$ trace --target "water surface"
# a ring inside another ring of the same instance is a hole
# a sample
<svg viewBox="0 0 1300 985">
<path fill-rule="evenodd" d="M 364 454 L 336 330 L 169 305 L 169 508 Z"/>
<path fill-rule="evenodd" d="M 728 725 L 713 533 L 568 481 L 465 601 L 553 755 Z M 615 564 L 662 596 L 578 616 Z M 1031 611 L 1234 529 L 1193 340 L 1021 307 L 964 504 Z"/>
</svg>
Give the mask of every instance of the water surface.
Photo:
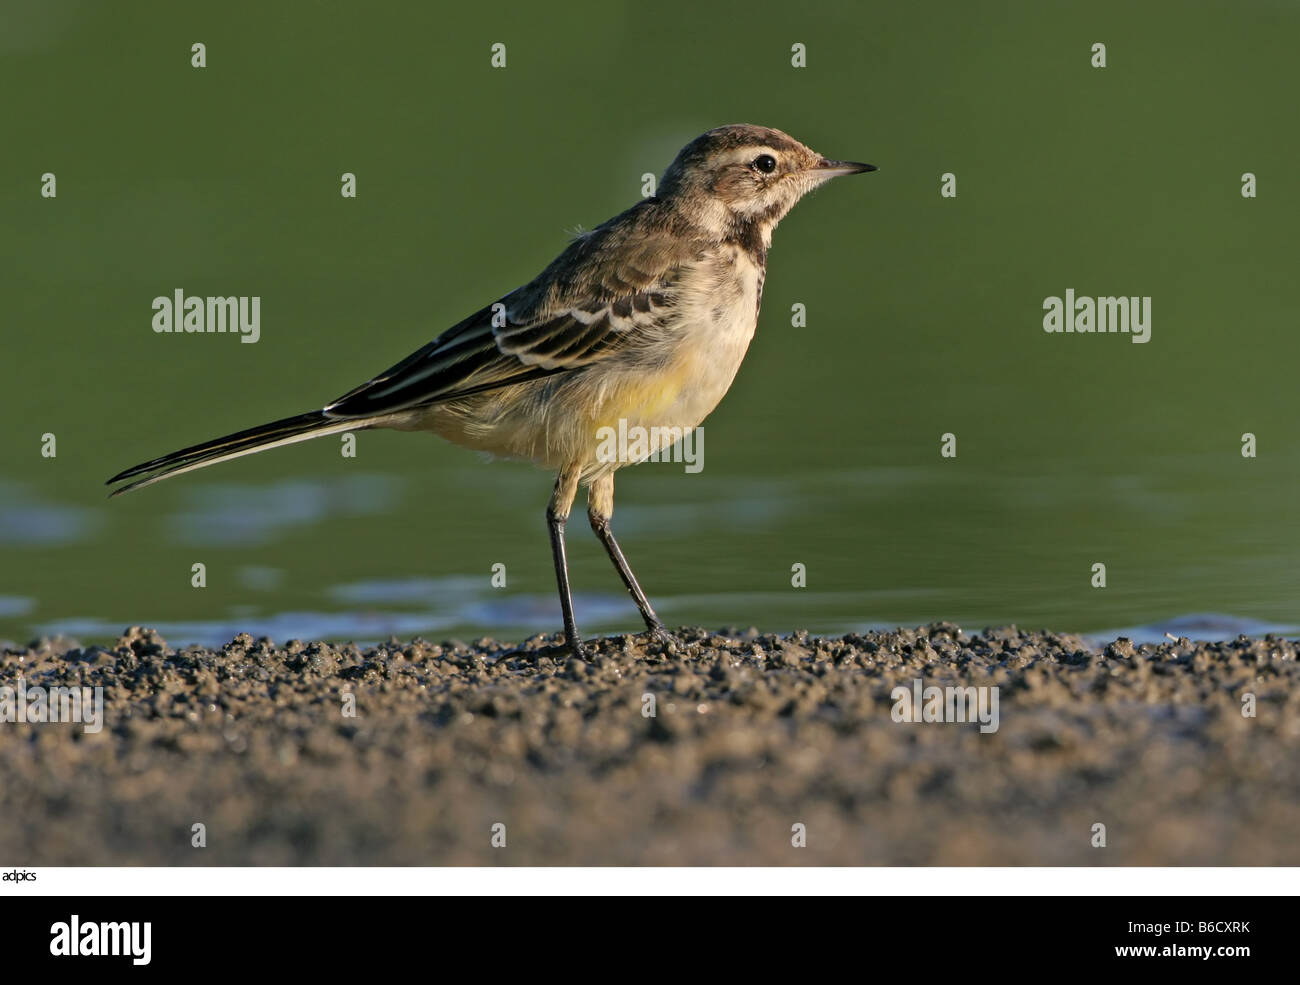
<svg viewBox="0 0 1300 985">
<path fill-rule="evenodd" d="M 651 464 L 620 475 L 615 527 L 647 590 L 669 622 L 827 632 L 940 619 L 1099 633 L 1218 613 L 1206 634 L 1295 625 L 1299 562 L 1300 397 L 1290 378 L 1299 353 L 1295 306 L 1294 47 L 1300 9 L 1278 4 L 1180 3 L 1176 16 L 1124 3 L 901 6 L 814 12 L 759 0 L 744 6 L 581 4 L 564 20 L 545 10 L 319 5 L 308 18 L 236 1 L 205 11 L 158 2 L 36 5 L 5 14 L 0 81 L 11 100 L 1 174 L 6 423 L 0 442 L 0 639 L 62 632 L 103 643 L 131 622 L 158 625 L 173 642 L 220 642 L 238 629 L 284 637 L 523 636 L 559 626 L 543 514 L 551 477 L 524 464 L 488 463 L 422 435 L 366 433 L 348 460 L 335 438 L 292 447 L 105 501 L 102 480 L 125 466 L 197 441 L 323 404 L 542 269 L 576 226 L 592 226 L 637 200 L 644 172 L 660 173 L 680 144 L 711 125 L 745 120 L 783 127 L 829 155 L 876 162 L 881 171 L 834 184 L 800 205 L 776 233 L 758 336 L 732 392 L 706 424 L 704 472 Z M 192 294 L 261 296 L 261 340 L 154 334 L 151 300 L 180 288 Z M 1042 300 L 1065 292 L 1152 297 L 1152 341 L 1043 333 Z M 595 541 L 577 516 L 569 538 L 580 625 L 588 632 L 637 629 L 639 619 Z M 508 68 L 489 68 L 489 43 L 508 43 Z M 189 68 L 192 41 L 208 44 L 209 68 Z M 39 175 L 57 173 L 58 198 L 39 197 Z M 1096 40 L 1110 44 L 1107 69 L 1088 65 Z M 358 175 L 357 199 L 338 196 L 343 171 Z M 792 42 L 807 44 L 808 68 L 789 67 Z M 957 175 L 958 198 L 939 197 L 942 173 Z M 1242 173 L 1258 175 L 1258 198 L 1240 197 Z M 1242 458 L 1242 434 L 1256 435 L 1258 456 Z M 41 456 L 42 435 L 57 436 L 57 457 Z M 947 433 L 957 436 L 957 458 L 939 456 Z M 206 565 L 206 588 L 191 587 L 193 564 Z"/>
</svg>

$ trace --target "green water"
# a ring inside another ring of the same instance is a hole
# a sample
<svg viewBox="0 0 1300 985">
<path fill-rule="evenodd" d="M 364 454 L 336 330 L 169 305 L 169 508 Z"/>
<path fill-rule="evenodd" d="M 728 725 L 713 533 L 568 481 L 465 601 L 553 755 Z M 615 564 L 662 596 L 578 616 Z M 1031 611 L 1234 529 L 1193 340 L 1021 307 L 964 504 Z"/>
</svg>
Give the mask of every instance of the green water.
<svg viewBox="0 0 1300 985">
<path fill-rule="evenodd" d="M 828 156 L 875 162 L 880 172 L 834 183 L 800 205 L 776 233 L 758 336 L 731 393 L 707 423 L 703 472 L 657 463 L 620 473 L 615 528 L 630 559 L 667 622 L 826 631 L 940 619 L 1100 631 L 1206 612 L 1293 626 L 1300 559 L 1295 225 L 1298 209 L 1295 47 L 1300 11 L 1295 3 L 625 4 L 554 5 L 11 3 L 0 9 L 5 427 L 0 436 L 0 640 L 63 630 L 98 643 L 132 622 L 160 625 L 174 642 L 222 640 L 241 627 L 279 637 L 522 636 L 559 628 L 543 514 L 551 477 L 525 464 L 491 463 L 425 435 L 363 433 L 350 460 L 333 437 L 216 467 L 108 503 L 102 481 L 120 468 L 194 442 L 321 405 L 535 274 L 569 235 L 629 206 L 684 142 L 710 126 L 743 121 L 782 127 Z M 189 294 L 261 296 L 261 340 L 153 333 L 151 300 L 180 288 Z M 1152 297 L 1152 339 L 1044 333 L 1042 302 L 1065 293 Z M 636 629 L 640 621 L 585 523 L 571 523 L 570 550 L 580 624 L 586 631 Z M 341 173 L 357 175 L 357 198 L 339 196 Z M 1258 198 L 1241 197 L 1242 173 L 1257 174 Z M 207 68 L 190 67 L 192 43 L 207 45 Z M 956 174 L 957 198 L 939 196 L 942 173 Z M 1107 67 L 1090 67 L 1092 43 L 1107 44 Z M 506 43 L 506 68 L 490 67 L 492 43 Z M 957 458 L 940 457 L 941 435 L 956 434 Z M 807 45 L 807 68 L 790 67 L 793 43 Z M 57 198 L 40 197 L 43 173 L 56 174 Z M 1242 433 L 1257 435 L 1258 457 L 1241 456 Z M 191 587 L 193 563 L 206 564 L 206 588 Z M 807 587 L 791 587 L 793 564 L 806 565 Z M 790 325 L 795 303 L 807 305 L 807 326 Z M 1106 564 L 1106 588 L 1091 586 L 1095 563 Z M 40 454 L 45 433 L 56 435 L 56 458 Z"/>
</svg>

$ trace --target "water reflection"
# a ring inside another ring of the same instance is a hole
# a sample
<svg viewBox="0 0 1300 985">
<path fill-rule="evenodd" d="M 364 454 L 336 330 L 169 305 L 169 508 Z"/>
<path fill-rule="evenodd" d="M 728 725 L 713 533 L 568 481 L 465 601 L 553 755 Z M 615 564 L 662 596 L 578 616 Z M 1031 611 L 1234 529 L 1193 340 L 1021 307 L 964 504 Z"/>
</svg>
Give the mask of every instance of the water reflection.
<svg viewBox="0 0 1300 985">
<path fill-rule="evenodd" d="M 265 484 L 208 483 L 186 486 L 186 505 L 167 519 L 174 541 L 185 544 L 249 546 L 271 542 L 293 529 L 311 526 L 331 517 L 376 515 L 394 509 L 400 500 L 401 479 L 391 474 L 366 473 L 333 477 L 328 481 L 297 479 Z"/>
<path fill-rule="evenodd" d="M 30 486 L 13 482 L 0 482 L 0 545 L 27 546 L 50 546 L 70 544 L 86 540 L 100 525 L 102 518 L 98 513 L 87 508 L 63 504 L 39 497 Z"/>
<path fill-rule="evenodd" d="M 0 617 L 12 617 L 25 615 L 33 610 L 35 603 L 33 599 L 19 596 L 10 596 L 0 595 Z"/>
<path fill-rule="evenodd" d="M 1085 639 L 1100 648 L 1119 637 L 1127 637 L 1136 644 L 1168 642 L 1170 637 L 1185 637 L 1194 641 L 1223 641 L 1235 639 L 1239 634 L 1254 637 L 1269 634 L 1295 636 L 1300 630 L 1293 624 L 1281 624 L 1217 613 L 1206 613 L 1180 616 L 1158 623 L 1087 635 Z"/>
</svg>

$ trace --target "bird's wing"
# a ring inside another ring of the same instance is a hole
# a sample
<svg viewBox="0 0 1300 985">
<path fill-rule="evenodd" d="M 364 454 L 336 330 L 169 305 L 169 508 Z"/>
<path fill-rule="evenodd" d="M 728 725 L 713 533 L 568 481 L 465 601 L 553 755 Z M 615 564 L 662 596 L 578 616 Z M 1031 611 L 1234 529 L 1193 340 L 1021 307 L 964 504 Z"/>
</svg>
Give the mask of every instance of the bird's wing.
<svg viewBox="0 0 1300 985">
<path fill-rule="evenodd" d="M 580 369 L 601 360 L 626 347 L 656 336 L 675 301 L 682 264 L 696 254 L 670 234 L 639 229 L 625 215 L 575 240 L 536 280 L 475 313 L 396 365 L 325 407 L 325 414 L 333 419 L 369 417 L 459 399 L 470 395 Z"/>
</svg>

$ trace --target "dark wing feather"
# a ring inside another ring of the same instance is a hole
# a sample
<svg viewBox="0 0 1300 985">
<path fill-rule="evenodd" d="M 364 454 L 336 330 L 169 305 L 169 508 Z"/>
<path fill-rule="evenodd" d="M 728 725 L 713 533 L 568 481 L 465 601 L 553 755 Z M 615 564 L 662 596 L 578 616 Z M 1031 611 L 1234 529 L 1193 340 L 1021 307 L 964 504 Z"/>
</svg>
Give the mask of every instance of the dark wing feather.
<svg viewBox="0 0 1300 985">
<path fill-rule="evenodd" d="M 537 279 L 467 318 L 401 362 L 324 408 L 330 418 L 370 417 L 452 400 L 586 367 L 658 332 L 674 302 L 682 265 L 696 256 L 698 250 L 655 225 L 647 201 L 574 241 Z"/>
</svg>

